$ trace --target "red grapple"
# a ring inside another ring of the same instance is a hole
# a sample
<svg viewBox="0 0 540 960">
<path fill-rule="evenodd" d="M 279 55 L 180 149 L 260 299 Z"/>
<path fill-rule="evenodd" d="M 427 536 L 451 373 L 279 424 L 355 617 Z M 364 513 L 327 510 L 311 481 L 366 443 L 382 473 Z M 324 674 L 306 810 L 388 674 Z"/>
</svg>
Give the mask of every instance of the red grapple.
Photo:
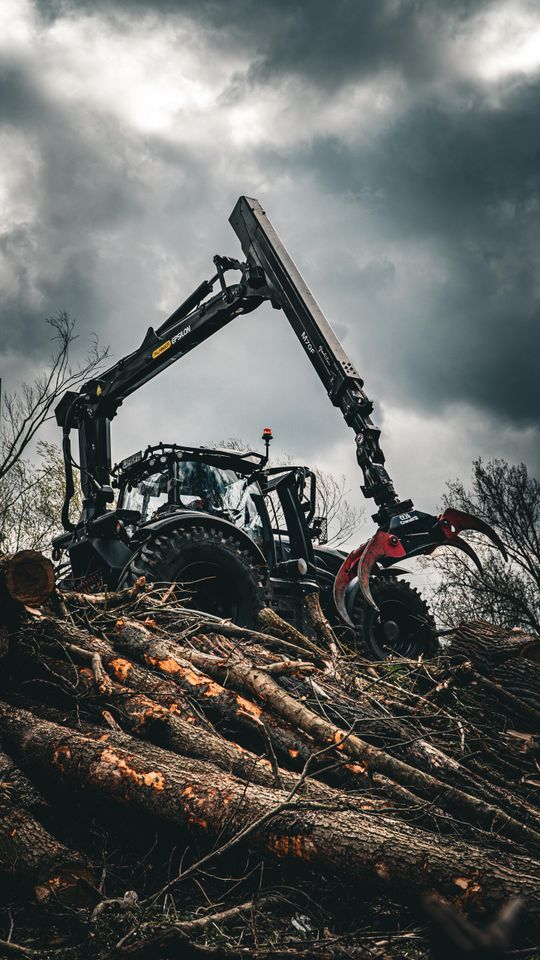
<svg viewBox="0 0 540 960">
<path fill-rule="evenodd" d="M 399 559 L 405 556 L 406 552 L 398 537 L 380 530 L 366 543 L 358 548 L 349 555 L 338 572 L 334 585 L 334 598 L 337 610 L 341 616 L 350 626 L 354 626 L 346 608 L 345 595 L 347 587 L 357 572 L 362 592 L 365 598 L 370 605 L 377 609 L 369 588 L 369 580 L 372 568 L 378 560 L 384 557 Z"/>
<path fill-rule="evenodd" d="M 506 561 L 508 557 L 506 548 L 503 542 L 494 529 L 484 521 L 474 515 L 451 508 L 447 508 L 444 512 L 438 519 L 445 537 L 450 544 L 460 546 L 465 542 L 459 539 L 458 534 L 465 530 L 474 530 L 486 535 L 501 552 Z"/>
<path fill-rule="evenodd" d="M 390 526 L 396 525 L 396 532 L 379 529 L 368 542 L 352 552 L 345 560 L 337 575 L 334 586 L 334 597 L 336 608 L 347 624 L 353 625 L 346 607 L 345 599 L 347 587 L 357 574 L 361 592 L 367 604 L 376 610 L 378 609 L 370 590 L 370 579 L 374 566 L 378 563 L 389 567 L 397 559 L 421 555 L 429 555 L 439 546 L 455 546 L 471 558 L 482 573 L 482 567 L 479 558 L 469 543 L 459 537 L 459 533 L 465 530 L 477 531 L 489 538 L 507 560 L 507 551 L 498 534 L 484 521 L 468 513 L 448 508 L 438 518 L 415 510 L 392 519 Z"/>
</svg>

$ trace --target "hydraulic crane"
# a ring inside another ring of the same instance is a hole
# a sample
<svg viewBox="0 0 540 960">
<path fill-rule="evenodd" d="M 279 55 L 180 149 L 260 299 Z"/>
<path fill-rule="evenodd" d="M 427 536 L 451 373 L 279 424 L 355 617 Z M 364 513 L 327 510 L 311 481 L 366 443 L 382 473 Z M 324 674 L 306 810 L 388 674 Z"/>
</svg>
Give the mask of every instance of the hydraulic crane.
<svg viewBox="0 0 540 960">
<path fill-rule="evenodd" d="M 468 529 L 482 532 L 505 554 L 505 547 L 496 533 L 480 519 L 450 508 L 438 517 L 415 509 L 411 500 L 400 500 L 385 466 L 385 460 L 379 443 L 380 431 L 371 418 L 373 404 L 364 391 L 364 384 L 258 201 L 241 196 L 229 219 L 242 247 L 245 261 L 215 255 L 213 276 L 202 283 L 156 330 L 150 327 L 139 348 L 84 385 L 78 393 L 66 393 L 56 409 L 57 420 L 63 431 L 63 446 L 66 471 L 66 497 L 61 520 L 69 535 L 62 536 L 60 545 L 74 556 L 84 542 L 97 541 L 96 524 L 104 532 L 114 496 L 111 484 L 110 423 L 124 399 L 202 343 L 237 316 L 251 312 L 268 300 L 274 307 L 283 310 L 299 342 L 315 370 L 332 404 L 340 410 L 346 423 L 354 431 L 357 460 L 363 475 L 362 493 L 377 505 L 373 518 L 378 528 L 372 538 L 351 553 L 343 562 L 334 582 L 335 605 L 344 622 L 351 623 L 347 592 L 355 577 L 366 604 L 377 609 L 369 586 L 372 571 L 391 567 L 399 559 L 430 553 L 440 545 L 452 545 L 468 554 L 477 565 L 481 563 L 470 545 L 458 535 Z M 70 431 L 73 427 L 79 431 L 79 465 L 84 504 L 81 518 L 75 526 L 69 521 L 69 503 L 74 491 Z M 233 270 L 240 275 L 235 283 L 228 283 L 228 276 Z M 109 556 L 115 547 L 109 543 Z"/>
</svg>

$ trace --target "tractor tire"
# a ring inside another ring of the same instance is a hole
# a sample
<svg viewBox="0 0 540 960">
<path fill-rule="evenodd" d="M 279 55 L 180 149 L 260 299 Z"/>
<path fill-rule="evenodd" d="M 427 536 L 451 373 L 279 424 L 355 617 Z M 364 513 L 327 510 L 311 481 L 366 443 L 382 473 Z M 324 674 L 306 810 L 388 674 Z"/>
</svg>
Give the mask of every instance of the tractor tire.
<svg viewBox="0 0 540 960">
<path fill-rule="evenodd" d="M 119 586 L 129 586 L 142 576 L 152 583 L 179 583 L 179 595 L 185 602 L 186 607 L 231 620 L 238 625 L 253 628 L 257 626 L 257 615 L 264 603 L 264 568 L 234 536 L 227 536 L 217 528 L 194 525 L 175 529 L 147 540 L 122 573 Z"/>
<path fill-rule="evenodd" d="M 372 577 L 370 585 L 372 595 L 380 611 L 380 615 L 365 603 L 360 593 L 356 596 L 351 615 L 357 634 L 357 650 L 375 660 L 384 660 L 390 656 L 416 659 L 421 655 L 428 657 L 434 656 L 439 648 L 435 622 L 427 604 L 416 589 L 407 582 L 390 575 Z"/>
</svg>

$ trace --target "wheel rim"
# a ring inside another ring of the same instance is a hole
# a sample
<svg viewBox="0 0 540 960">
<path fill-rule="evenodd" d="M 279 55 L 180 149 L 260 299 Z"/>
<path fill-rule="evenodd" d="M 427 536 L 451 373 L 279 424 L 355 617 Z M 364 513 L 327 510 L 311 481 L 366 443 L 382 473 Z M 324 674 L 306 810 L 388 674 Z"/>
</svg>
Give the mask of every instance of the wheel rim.
<svg viewBox="0 0 540 960">
<path fill-rule="evenodd" d="M 359 631 L 358 637 L 362 639 L 373 657 L 382 660 L 392 656 L 416 659 L 420 654 L 429 654 L 433 648 L 433 637 L 434 623 L 425 601 L 407 582 L 388 578 L 374 578 L 371 588 L 379 613 L 366 605 L 360 593 L 356 596 L 351 616 Z"/>
<path fill-rule="evenodd" d="M 188 594 L 187 606 L 226 619 L 237 620 L 240 610 L 240 598 L 237 587 L 234 581 L 223 569 L 220 565 L 207 561 L 199 561 L 186 565 L 177 573 L 175 578 L 184 592 Z"/>
<path fill-rule="evenodd" d="M 405 657 L 410 656 L 416 652 L 421 631 L 425 626 L 425 621 L 402 597 L 393 597 L 380 603 L 380 619 L 374 613 L 369 626 L 369 631 L 378 648 L 385 654 L 393 653 Z"/>
</svg>

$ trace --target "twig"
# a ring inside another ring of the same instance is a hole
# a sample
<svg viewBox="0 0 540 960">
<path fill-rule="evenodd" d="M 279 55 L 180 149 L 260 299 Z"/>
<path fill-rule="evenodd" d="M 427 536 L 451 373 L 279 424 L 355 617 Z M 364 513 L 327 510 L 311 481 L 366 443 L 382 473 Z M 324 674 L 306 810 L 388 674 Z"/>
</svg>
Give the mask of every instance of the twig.
<svg viewBox="0 0 540 960">
<path fill-rule="evenodd" d="M 283 789 L 283 783 L 280 775 L 278 762 L 275 753 L 268 730 L 264 722 L 261 720 L 259 725 L 263 741 L 265 745 L 267 756 L 271 764 L 275 786 L 280 789 Z"/>
</svg>

